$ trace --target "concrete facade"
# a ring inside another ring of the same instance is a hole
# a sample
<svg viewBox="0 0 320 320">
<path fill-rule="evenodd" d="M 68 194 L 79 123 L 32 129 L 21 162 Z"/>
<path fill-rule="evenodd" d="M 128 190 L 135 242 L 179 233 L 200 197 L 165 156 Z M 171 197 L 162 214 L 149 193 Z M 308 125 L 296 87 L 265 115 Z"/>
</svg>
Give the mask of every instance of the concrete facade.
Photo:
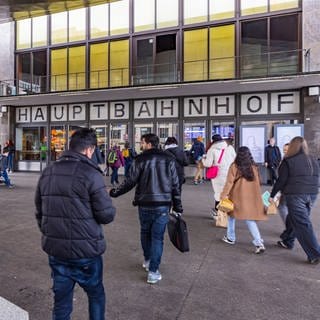
<svg viewBox="0 0 320 320">
<path fill-rule="evenodd" d="M 302 27 L 302 47 L 305 49 L 310 49 L 310 65 L 305 65 L 304 68 L 305 71 L 320 71 L 320 32 L 319 34 L 320 26 L 320 22 L 319 18 L 320 12 L 320 1 L 316 0 L 303 0 L 302 3 L 303 12 Z"/>
<path fill-rule="evenodd" d="M 10 80 L 14 79 L 14 38 L 14 23 L 9 22 L 7 23 L 0 24 L 0 32 L 1 36 L 0 49 L 0 75 L 1 83 Z M 13 136 L 14 128 L 9 126 L 10 120 L 10 114 L 8 111 L 3 114 L 0 109 L 0 145 L 2 145 L 5 141 Z M 8 131 L 11 130 L 11 132 Z"/>
</svg>

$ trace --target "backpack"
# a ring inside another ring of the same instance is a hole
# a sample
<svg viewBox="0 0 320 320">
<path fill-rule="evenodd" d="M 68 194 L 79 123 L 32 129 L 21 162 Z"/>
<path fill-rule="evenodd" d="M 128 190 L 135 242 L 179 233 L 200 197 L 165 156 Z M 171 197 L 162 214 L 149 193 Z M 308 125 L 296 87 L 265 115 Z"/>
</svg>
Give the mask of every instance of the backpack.
<svg viewBox="0 0 320 320">
<path fill-rule="evenodd" d="M 108 159 L 107 160 L 108 164 L 114 164 L 117 160 L 118 159 L 117 156 L 117 152 L 115 150 L 111 150 L 108 155 Z"/>
</svg>

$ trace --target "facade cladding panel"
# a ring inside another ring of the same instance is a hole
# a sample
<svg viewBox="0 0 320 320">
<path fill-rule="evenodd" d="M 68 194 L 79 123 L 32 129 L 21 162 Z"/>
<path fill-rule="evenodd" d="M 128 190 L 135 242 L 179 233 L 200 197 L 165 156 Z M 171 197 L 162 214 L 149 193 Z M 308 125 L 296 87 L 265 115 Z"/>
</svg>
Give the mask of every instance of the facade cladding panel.
<svg viewBox="0 0 320 320">
<path fill-rule="evenodd" d="M 141 135 L 152 131 L 159 135 L 162 143 L 170 135 L 176 136 L 181 146 L 188 152 L 194 139 L 201 135 L 206 144 L 214 133 L 219 133 L 225 138 L 232 139 L 236 147 L 249 141 L 245 139 L 246 127 L 260 132 L 260 149 L 272 135 L 283 141 L 280 132 L 297 133 L 303 126 L 305 115 L 305 90 L 294 88 L 243 93 L 228 91 L 228 81 L 240 79 L 251 81 L 272 76 L 284 77 L 308 71 L 302 37 L 303 6 L 300 0 L 266 0 L 262 1 L 240 0 L 211 1 L 175 0 L 158 1 L 153 0 L 122 0 L 89 7 L 16 21 L 16 77 L 15 85 L 17 94 L 38 94 L 55 93 L 84 95 L 83 101 L 57 103 L 48 95 L 47 104 L 12 108 L 10 136 L 16 141 L 17 158 L 21 163 L 20 168 L 25 168 L 28 161 L 33 163 L 29 168 L 38 168 L 33 164 L 39 162 L 45 164 L 55 159 L 67 148 L 70 135 L 76 127 L 87 126 L 95 127 L 99 134 L 100 148 L 107 150 L 113 144 L 123 145 L 127 140 L 138 149 L 138 143 Z M 225 81 L 226 88 L 223 94 L 212 92 L 203 95 L 195 90 L 183 95 L 167 96 L 166 87 L 200 83 L 204 82 Z M 141 90 L 159 89 L 156 96 L 134 95 L 128 99 L 119 99 L 118 92 L 145 86 Z M 110 90 L 112 96 L 105 100 L 85 99 L 88 89 L 99 90 Z"/>
</svg>

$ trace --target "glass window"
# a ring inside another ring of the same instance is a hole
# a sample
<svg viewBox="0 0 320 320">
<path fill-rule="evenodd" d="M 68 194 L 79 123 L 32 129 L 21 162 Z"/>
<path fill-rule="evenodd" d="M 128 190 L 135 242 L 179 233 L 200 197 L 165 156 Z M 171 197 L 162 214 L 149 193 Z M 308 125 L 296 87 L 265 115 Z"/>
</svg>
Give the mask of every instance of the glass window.
<svg viewBox="0 0 320 320">
<path fill-rule="evenodd" d="M 73 10 L 69 11 L 69 41 L 76 41 L 83 40 L 85 39 L 86 31 L 86 8 L 80 8 L 82 9 Z"/>
<path fill-rule="evenodd" d="M 129 40 L 122 40 L 120 41 L 116 41 L 110 42 L 110 87 L 121 86 L 125 86 L 129 84 Z"/>
<path fill-rule="evenodd" d="M 41 16 L 32 19 L 32 47 L 36 47 L 43 46 L 47 45 L 47 16 Z"/>
<path fill-rule="evenodd" d="M 109 43 L 100 43 L 98 44 L 94 44 L 90 46 L 90 88 L 99 88 L 108 86 L 108 49 Z"/>
<path fill-rule="evenodd" d="M 235 75 L 235 61 L 234 57 L 235 53 L 235 28 L 233 24 L 231 25 L 210 28 L 210 79 L 218 79 L 233 78 Z"/>
<path fill-rule="evenodd" d="M 51 129 L 51 144 L 50 148 L 51 154 L 51 161 L 56 161 L 61 155 L 65 150 L 66 146 L 66 131 L 64 126 L 52 126 Z"/>
<path fill-rule="evenodd" d="M 208 20 L 208 0 L 196 0 L 198 1 L 192 0 L 184 0 L 184 24 L 190 24 L 195 23 L 204 22 Z"/>
<path fill-rule="evenodd" d="M 174 123 L 157 123 L 157 134 L 160 140 L 160 144 L 163 146 L 168 137 L 175 137 L 179 142 L 178 131 L 178 123 L 176 122 Z"/>
<path fill-rule="evenodd" d="M 67 49 L 59 49 L 57 50 L 52 50 L 51 53 L 51 91 L 60 91 L 67 90 Z"/>
<path fill-rule="evenodd" d="M 135 150 L 137 153 L 141 153 L 140 144 L 141 140 L 141 136 L 145 134 L 149 134 L 154 132 L 153 129 L 153 124 L 151 123 L 145 124 L 135 124 L 134 127 L 134 132 L 135 136 L 134 141 L 134 146 Z"/>
<path fill-rule="evenodd" d="M 65 43 L 67 42 L 67 16 L 68 18 L 67 12 L 63 12 L 59 13 L 53 14 L 51 16 L 51 42 L 52 44 Z"/>
<path fill-rule="evenodd" d="M 134 0 L 134 28 L 135 32 L 146 30 L 150 30 L 155 28 L 155 1 L 153 0 Z"/>
<path fill-rule="evenodd" d="M 191 148 L 193 143 L 198 137 L 202 137 L 202 141 L 206 147 L 205 136 L 205 124 L 204 122 L 201 122 L 197 123 L 184 123 L 184 142 L 183 140 L 184 146 L 184 150 L 188 152 Z"/>
<path fill-rule="evenodd" d="M 241 0 L 241 15 L 248 15 L 262 13 L 267 12 L 268 8 L 268 0 Z"/>
<path fill-rule="evenodd" d="M 82 89 L 86 88 L 86 86 L 85 79 L 86 81 L 85 73 L 86 67 L 85 50 L 85 46 L 81 46 L 77 47 L 73 47 L 69 48 L 69 73 L 68 71 L 69 79 L 69 90 Z"/>
<path fill-rule="evenodd" d="M 18 79 L 19 83 L 18 84 L 19 90 L 19 94 L 21 94 L 28 93 L 31 89 L 31 57 L 30 53 L 24 53 L 18 55 L 18 66 L 17 70 L 18 74 Z"/>
<path fill-rule="evenodd" d="M 234 122 L 218 122 L 212 121 L 212 125 L 211 136 L 212 136 L 215 134 L 219 134 L 224 139 L 230 139 L 232 143 L 234 143 L 235 133 L 235 127 Z"/>
<path fill-rule="evenodd" d="M 209 0 L 210 9 L 210 20 L 216 20 L 230 18 L 234 17 L 235 13 L 235 0 L 225 0 L 221 1 L 217 0 Z"/>
<path fill-rule="evenodd" d="M 285 9 L 298 8 L 299 6 L 299 0 L 270 0 L 270 11 L 285 10 Z"/>
<path fill-rule="evenodd" d="M 178 25 L 179 7 L 179 0 L 160 0 L 162 1 L 157 1 L 157 9 L 156 28 L 160 28 L 167 27 L 176 26 Z M 167 9 L 170 8 L 170 10 Z"/>
<path fill-rule="evenodd" d="M 110 3 L 110 34 L 112 35 L 125 34 L 129 32 L 129 0 L 120 0 L 122 1 L 117 1 Z"/>
<path fill-rule="evenodd" d="M 269 71 L 271 75 L 277 74 L 290 73 L 294 73 L 298 72 L 299 65 L 298 36 L 298 28 L 299 24 L 297 15 L 285 15 L 287 16 L 276 17 L 270 19 L 270 69 Z"/>
<path fill-rule="evenodd" d="M 243 22 L 241 26 L 241 44 L 240 48 L 241 62 L 241 73 L 242 77 L 253 76 L 263 76 L 267 75 L 267 62 L 268 58 L 267 54 L 268 50 L 267 29 L 267 19 L 262 19 L 260 20 L 251 21 L 247 22 Z"/>
<path fill-rule="evenodd" d="M 197 80 L 207 80 L 208 64 L 208 29 L 198 29 L 200 30 L 185 31 L 184 34 L 184 81 Z"/>
<path fill-rule="evenodd" d="M 33 79 L 32 91 L 38 93 L 42 92 L 46 92 L 47 66 L 47 54 L 45 50 L 41 51 L 33 52 L 33 74 L 32 81 Z"/>
<path fill-rule="evenodd" d="M 104 37 L 108 35 L 109 28 L 108 24 L 109 24 L 108 10 L 109 6 L 108 4 L 101 4 L 103 5 L 94 6 L 90 7 L 90 35 L 91 39 L 95 38 Z"/>
<path fill-rule="evenodd" d="M 16 45 L 18 50 L 21 49 L 31 48 L 31 19 L 27 19 L 23 20 L 17 21 L 16 25 L 17 27 L 17 43 Z"/>
</svg>

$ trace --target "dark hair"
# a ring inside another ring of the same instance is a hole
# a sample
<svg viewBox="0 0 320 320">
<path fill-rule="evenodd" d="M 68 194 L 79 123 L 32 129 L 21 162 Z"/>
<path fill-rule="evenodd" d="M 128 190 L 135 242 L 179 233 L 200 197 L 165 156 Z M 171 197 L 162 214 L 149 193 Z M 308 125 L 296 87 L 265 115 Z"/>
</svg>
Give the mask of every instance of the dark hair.
<svg viewBox="0 0 320 320">
<path fill-rule="evenodd" d="M 145 134 L 141 136 L 141 140 L 143 140 L 147 143 L 150 143 L 154 148 L 158 148 L 159 144 L 159 137 L 155 134 L 151 133 L 149 134 Z"/>
<path fill-rule="evenodd" d="M 222 141 L 223 140 L 220 134 L 214 134 L 212 137 L 212 143 L 219 142 L 217 141 Z"/>
<path fill-rule="evenodd" d="M 245 146 L 241 146 L 238 150 L 236 157 L 234 161 L 237 167 L 240 172 L 241 177 L 243 177 L 247 180 L 249 181 L 253 181 L 254 177 L 253 166 L 256 166 L 249 148 Z"/>
<path fill-rule="evenodd" d="M 168 137 L 166 141 L 165 140 L 165 145 L 177 144 L 175 145 L 179 144 L 178 143 L 176 138 L 174 137 Z"/>
<path fill-rule="evenodd" d="M 70 140 L 69 149 L 73 151 L 81 153 L 82 152 L 86 149 L 90 147 L 95 147 L 97 144 L 97 139 L 96 134 L 94 129 L 84 128 L 80 128 L 73 133 Z"/>
</svg>

